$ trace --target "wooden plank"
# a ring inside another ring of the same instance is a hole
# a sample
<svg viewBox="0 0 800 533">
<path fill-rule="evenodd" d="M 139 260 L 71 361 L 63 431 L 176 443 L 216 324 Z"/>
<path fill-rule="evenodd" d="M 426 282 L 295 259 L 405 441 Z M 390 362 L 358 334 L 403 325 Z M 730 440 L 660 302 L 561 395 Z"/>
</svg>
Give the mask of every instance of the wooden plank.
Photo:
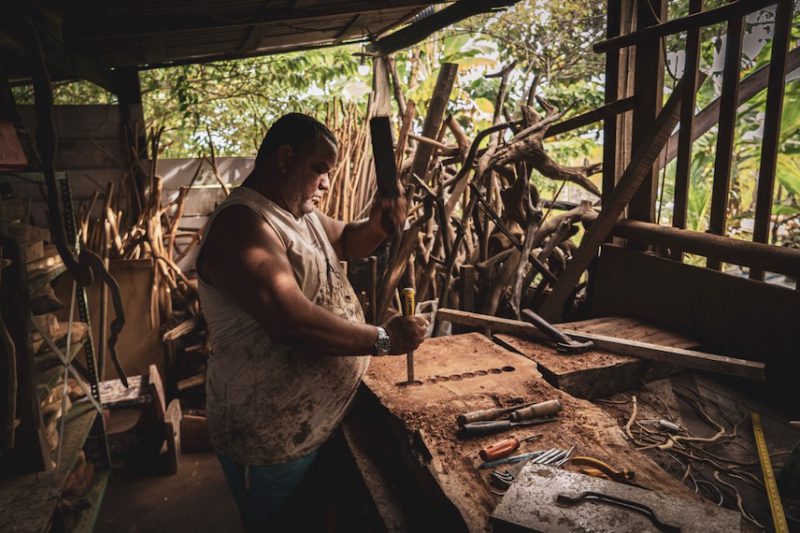
<svg viewBox="0 0 800 533">
<path fill-rule="evenodd" d="M 792 0 L 779 0 L 776 11 L 770 63 L 770 71 L 765 112 L 761 155 L 757 191 L 753 237 L 753 242 L 768 243 L 777 161 L 780 139 L 781 120 L 783 105 L 788 44 L 791 31 L 793 4 Z M 751 279 L 764 280 L 764 272 L 757 269 L 751 269 L 750 274 Z"/>
<path fill-rule="evenodd" d="M 493 337 L 501 346 L 524 355 L 537 363 L 537 367 L 546 381 L 555 387 L 576 397 L 588 399 L 605 398 L 622 391 L 638 387 L 644 382 L 665 377 L 675 372 L 675 367 L 656 363 L 634 357 L 610 353 L 600 350 L 594 350 L 575 355 L 566 356 L 540 342 L 511 335 L 498 334 Z"/>
<path fill-rule="evenodd" d="M 620 339 L 608 336 L 569 330 L 561 330 L 567 335 L 579 341 L 591 340 L 601 349 L 614 353 L 647 359 L 685 367 L 755 380 L 763 380 L 765 376 L 765 367 L 763 363 L 691 350 L 665 347 L 642 342 Z M 457 324 L 484 327 L 499 331 L 542 339 L 542 334 L 531 324 L 524 322 L 450 309 L 440 309 L 437 313 L 437 319 Z"/>
<path fill-rule="evenodd" d="M 635 45 L 646 40 L 654 40 L 659 37 L 670 35 L 727 21 L 733 18 L 741 17 L 775 3 L 776 0 L 736 0 L 726 5 L 698 13 L 675 19 L 625 35 L 596 43 L 593 48 L 596 53 L 603 53 L 610 50 Z"/>
<path fill-rule="evenodd" d="M 714 174 L 708 232 L 725 236 L 727 212 L 733 156 L 734 138 L 738 100 L 739 77 L 744 29 L 744 21 L 742 17 L 736 17 L 728 21 L 721 96 L 720 101 L 720 115 L 716 148 Z M 709 257 L 707 267 L 717 270 L 721 270 L 721 261 Z"/>
<path fill-rule="evenodd" d="M 734 264 L 795 276 L 800 275 L 800 250 L 747 241 L 700 232 L 668 227 L 638 221 L 624 220 L 618 222 L 612 231 L 612 235 L 643 243 L 677 249 Z"/>
<path fill-rule="evenodd" d="M 615 120 L 618 115 L 634 108 L 636 101 L 636 97 L 626 97 L 608 102 L 602 106 L 577 116 L 559 122 L 550 127 L 545 134 L 544 138 L 549 138 L 603 120 L 608 121 Z"/>
<path fill-rule="evenodd" d="M 646 141 L 645 136 L 654 124 L 663 103 L 664 63 L 660 40 L 650 40 L 637 43 L 635 52 L 634 83 L 637 102 L 633 112 L 633 120 L 631 144 L 633 152 Z M 655 208 L 658 185 L 658 170 L 654 160 L 630 201 L 628 212 L 629 218 L 651 222 L 655 221 Z M 640 0 L 637 4 L 637 28 L 639 29 L 657 24 L 667 17 L 666 0 Z"/>
<path fill-rule="evenodd" d="M 551 321 L 562 316 L 564 304 L 590 263 L 595 257 L 600 246 L 605 240 L 625 208 L 641 184 L 667 140 L 672 130 L 677 123 L 682 92 L 686 77 L 683 77 L 639 147 L 634 153 L 630 164 L 603 206 L 603 210 L 583 237 L 581 244 L 574 254 L 566 269 L 559 278 L 552 292 L 545 301 L 540 314 Z"/>
<path fill-rule="evenodd" d="M 734 276 L 653 256 L 606 245 L 602 249 L 591 289 L 590 316 L 622 315 L 634 317 L 697 340 L 707 351 L 766 362 L 773 393 L 785 386 L 787 402 L 796 389 L 796 384 L 800 379 L 797 348 L 800 344 L 800 293 L 787 288 Z"/>
<path fill-rule="evenodd" d="M 423 127 L 422 136 L 430 138 L 436 138 L 441 127 L 458 70 L 458 64 L 444 63 L 441 67 L 427 111 Z M 425 181 L 428 167 L 435 148 L 431 145 L 426 143 L 419 143 L 416 149 L 412 165 L 412 173 Z"/>
<path fill-rule="evenodd" d="M 678 157 L 676 165 L 676 173 L 674 189 L 674 203 L 672 224 L 674 227 L 685 228 L 688 210 L 688 197 L 692 147 L 692 134 L 694 119 L 695 95 L 697 90 L 699 55 L 699 45 L 700 31 L 698 27 L 687 31 L 684 72 L 691 73 L 685 86 L 681 107 L 680 126 L 678 142 Z M 702 0 L 690 0 L 690 14 L 702 11 Z M 682 253 L 677 255 L 682 258 Z"/>
</svg>

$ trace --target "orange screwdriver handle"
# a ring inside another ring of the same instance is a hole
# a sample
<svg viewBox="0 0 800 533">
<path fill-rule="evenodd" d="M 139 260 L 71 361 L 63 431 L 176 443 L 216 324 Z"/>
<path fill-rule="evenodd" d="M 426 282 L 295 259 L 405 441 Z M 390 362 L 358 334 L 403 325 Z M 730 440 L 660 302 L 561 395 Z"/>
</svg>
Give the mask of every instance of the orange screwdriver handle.
<svg viewBox="0 0 800 533">
<path fill-rule="evenodd" d="M 488 447 L 480 450 L 479 455 L 482 460 L 487 461 L 493 461 L 505 457 L 509 455 L 520 447 L 520 441 L 515 438 L 508 438 L 495 443 Z"/>
</svg>

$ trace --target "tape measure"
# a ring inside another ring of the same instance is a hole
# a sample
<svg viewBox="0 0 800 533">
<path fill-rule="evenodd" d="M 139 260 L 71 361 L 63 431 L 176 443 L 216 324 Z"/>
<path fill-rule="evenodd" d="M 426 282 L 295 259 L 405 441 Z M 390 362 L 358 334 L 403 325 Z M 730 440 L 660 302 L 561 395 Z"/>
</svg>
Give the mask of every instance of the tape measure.
<svg viewBox="0 0 800 533">
<path fill-rule="evenodd" d="M 789 533 L 788 526 L 784 512 L 766 443 L 759 413 L 751 412 L 753 431 L 762 471 L 766 490 L 771 511 L 774 529 L 776 533 Z"/>
</svg>

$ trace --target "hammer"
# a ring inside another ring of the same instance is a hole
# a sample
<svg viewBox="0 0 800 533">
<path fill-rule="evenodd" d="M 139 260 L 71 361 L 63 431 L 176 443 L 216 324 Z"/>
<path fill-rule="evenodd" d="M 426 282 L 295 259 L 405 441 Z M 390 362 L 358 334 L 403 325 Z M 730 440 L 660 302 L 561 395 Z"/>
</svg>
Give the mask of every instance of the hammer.
<svg viewBox="0 0 800 533">
<path fill-rule="evenodd" d="M 527 320 L 556 341 L 556 347 L 557 351 L 568 354 L 577 354 L 582 353 L 594 347 L 594 342 L 590 340 L 584 342 L 580 342 L 568 337 L 540 316 L 529 309 L 525 309 L 521 312 Z"/>
</svg>

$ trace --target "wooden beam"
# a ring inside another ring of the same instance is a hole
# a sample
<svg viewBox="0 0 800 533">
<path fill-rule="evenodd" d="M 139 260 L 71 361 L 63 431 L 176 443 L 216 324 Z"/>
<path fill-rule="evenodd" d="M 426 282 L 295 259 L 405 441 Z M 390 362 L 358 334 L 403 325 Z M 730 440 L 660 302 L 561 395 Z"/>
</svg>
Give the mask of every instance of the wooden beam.
<svg viewBox="0 0 800 533">
<path fill-rule="evenodd" d="M 741 17 L 775 3 L 777 0 L 737 0 L 723 6 L 669 21 L 628 34 L 596 43 L 592 49 L 597 53 L 603 53 L 612 50 L 635 45 L 647 40 L 654 40 L 658 38 L 727 21 L 731 19 Z"/>
<path fill-rule="evenodd" d="M 733 155 L 734 139 L 738 101 L 739 78 L 744 30 L 744 18 L 736 17 L 728 21 L 723 74 L 718 134 L 716 146 L 715 162 L 709 223 L 708 231 L 723 236 L 726 231 L 726 223 Z M 721 263 L 714 259 L 709 259 L 707 266 L 716 270 L 721 270 Z"/>
<path fill-rule="evenodd" d="M 768 63 L 739 81 L 738 104 L 740 106 L 768 86 L 770 64 Z M 719 122 L 720 99 L 716 98 L 694 117 L 691 138 L 694 142 Z M 671 161 L 676 157 L 680 131 L 672 135 L 665 149 L 667 156 L 660 156 L 656 161 L 661 162 L 666 158 L 667 163 Z M 786 72 L 789 73 L 800 68 L 800 48 L 795 48 L 787 55 Z"/>
<path fill-rule="evenodd" d="M 451 63 L 443 63 L 440 69 L 426 115 L 423 127 L 422 136 L 435 139 L 441 127 L 458 70 L 458 65 Z M 428 166 L 434 151 L 434 146 L 426 143 L 419 143 L 416 149 L 412 165 L 412 173 L 417 175 L 421 180 L 425 180 Z"/>
<path fill-rule="evenodd" d="M 387 55 L 414 45 L 439 30 L 472 16 L 510 6 L 514 4 L 519 0 L 486 0 L 478 2 L 470 0 L 461 0 L 406 27 L 376 41 L 368 46 L 369 51 Z"/>
<path fill-rule="evenodd" d="M 583 332 L 561 329 L 563 333 L 578 341 L 593 341 L 598 348 L 609 352 L 672 364 L 694 369 L 759 381 L 763 381 L 766 376 L 766 365 L 759 362 L 690 350 L 662 346 L 654 344 Z M 543 333 L 530 323 L 452 309 L 440 309 L 437 313 L 437 320 L 478 328 L 487 328 L 495 332 L 509 333 L 525 337 L 543 339 Z"/>
<path fill-rule="evenodd" d="M 602 106 L 577 116 L 559 122 L 548 128 L 544 137 L 548 138 L 603 120 L 611 120 L 615 121 L 618 115 L 634 108 L 636 101 L 636 97 L 628 97 L 621 99 L 612 101 Z"/>
<path fill-rule="evenodd" d="M 692 135 L 694 118 L 695 96 L 697 88 L 699 57 L 699 45 L 700 31 L 698 27 L 687 31 L 684 72 L 690 74 L 686 84 L 681 107 L 680 126 L 678 142 L 678 159 L 676 165 L 676 173 L 674 191 L 674 204 L 672 225 L 681 228 L 685 228 L 688 210 L 688 194 L 691 162 L 692 144 Z M 696 13 L 702 10 L 702 0 L 690 0 L 690 13 Z M 678 257 L 683 257 L 679 252 Z"/>
<path fill-rule="evenodd" d="M 705 233 L 631 220 L 622 220 L 616 223 L 611 235 L 641 243 L 677 249 L 706 257 L 713 257 L 721 261 L 753 268 L 795 276 L 800 275 L 800 250 L 747 241 Z"/>
<path fill-rule="evenodd" d="M 754 242 L 763 243 L 768 242 L 774 190 L 774 186 L 780 140 L 781 119 L 784 95 L 787 54 L 792 22 L 793 0 L 779 0 L 776 10 L 770 64 L 770 70 L 765 114 L 757 192 L 753 238 Z M 764 271 L 752 268 L 749 275 L 753 279 L 764 280 Z"/>
<path fill-rule="evenodd" d="M 663 103 L 664 59 L 660 40 L 648 40 L 637 43 L 635 53 L 634 82 L 637 104 L 633 111 L 632 150 L 636 151 L 645 137 L 646 132 L 652 127 Z M 630 202 L 627 215 L 631 218 L 651 222 L 655 221 L 655 207 L 657 194 L 658 174 L 657 166 L 653 163 Z M 637 7 L 637 19 L 639 28 L 656 24 L 667 17 L 666 0 L 639 0 Z"/>
<path fill-rule="evenodd" d="M 607 198 L 616 184 L 617 170 L 616 160 L 617 146 L 617 114 L 609 117 L 604 117 L 603 138 L 603 154 L 602 187 L 603 199 Z M 619 99 L 619 87 L 620 53 L 617 49 L 606 53 L 605 72 L 605 100 L 606 106 Z M 621 34 L 621 2 L 614 0 L 607 0 L 607 14 L 606 36 L 608 40 Z"/>
<path fill-rule="evenodd" d="M 678 120 L 683 88 L 686 79 L 685 75 L 678 84 L 653 125 L 632 157 L 631 162 L 605 203 L 601 212 L 584 236 L 580 245 L 544 303 L 541 312 L 547 319 L 554 320 L 562 316 L 564 304 L 588 266 L 595 257 L 600 246 L 605 240 L 632 197 L 641 184 L 670 135 Z"/>
</svg>

